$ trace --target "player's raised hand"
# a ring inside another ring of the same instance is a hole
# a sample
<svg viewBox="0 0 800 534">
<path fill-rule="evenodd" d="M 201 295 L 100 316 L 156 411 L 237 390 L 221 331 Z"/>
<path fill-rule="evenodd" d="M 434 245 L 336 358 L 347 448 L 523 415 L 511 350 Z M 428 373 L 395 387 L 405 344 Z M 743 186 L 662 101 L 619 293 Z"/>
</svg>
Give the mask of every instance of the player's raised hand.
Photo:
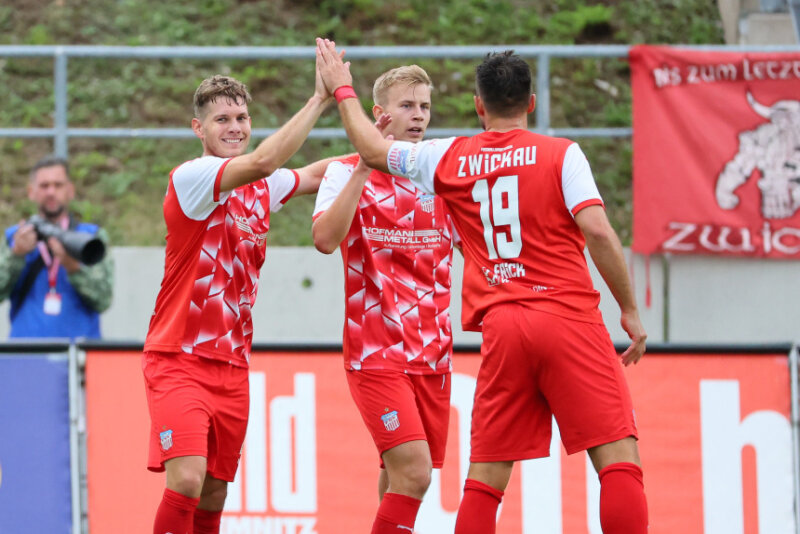
<svg viewBox="0 0 800 534">
<path fill-rule="evenodd" d="M 631 340 L 631 344 L 624 352 L 621 356 L 622 363 L 627 366 L 633 363 L 638 363 L 645 351 L 647 335 L 639 317 L 638 312 L 623 312 L 621 316 L 621 325 L 628 335 Z"/>
<path fill-rule="evenodd" d="M 317 38 L 316 63 L 318 75 L 331 95 L 339 87 L 347 85 L 352 85 L 352 76 L 349 69 L 351 63 L 343 61 L 344 51 L 340 53 L 336 51 L 335 43 L 327 39 Z"/>
<path fill-rule="evenodd" d="M 388 127 L 392 120 L 391 115 L 387 113 L 384 113 L 379 116 L 375 123 L 375 126 L 381 133 L 385 138 L 389 139 L 393 139 L 393 136 L 386 136 L 385 133 L 386 128 Z"/>
</svg>

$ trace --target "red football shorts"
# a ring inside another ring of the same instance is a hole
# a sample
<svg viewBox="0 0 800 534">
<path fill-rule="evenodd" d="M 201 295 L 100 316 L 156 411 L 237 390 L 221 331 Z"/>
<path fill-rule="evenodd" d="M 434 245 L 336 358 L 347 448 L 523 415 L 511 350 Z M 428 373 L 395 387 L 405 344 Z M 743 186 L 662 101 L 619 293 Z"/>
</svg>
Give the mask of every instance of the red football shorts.
<svg viewBox="0 0 800 534">
<path fill-rule="evenodd" d="M 564 446 L 569 454 L 630 436 L 637 437 L 631 399 L 620 361 L 604 325 L 571 320 L 511 303 L 492 307 L 483 318 L 482 363 L 478 374 L 471 428 L 471 462 L 510 461 L 549 456 L 552 416 L 556 419 Z"/>
<path fill-rule="evenodd" d="M 411 375 L 395 371 L 361 370 L 346 372 L 351 394 L 371 435 L 380 454 L 398 445 L 414 440 L 426 440 L 430 450 L 433 468 L 441 468 L 443 463 L 449 422 L 451 378 L 450 373 L 423 375 Z"/>
<path fill-rule="evenodd" d="M 144 352 L 142 363 L 151 422 L 148 469 L 157 472 L 164 471 L 164 462 L 172 458 L 186 456 L 202 456 L 207 458 L 207 472 L 216 479 L 232 482 L 237 469 L 247 426 L 249 410 L 249 392 L 248 369 L 184 353 Z"/>
</svg>

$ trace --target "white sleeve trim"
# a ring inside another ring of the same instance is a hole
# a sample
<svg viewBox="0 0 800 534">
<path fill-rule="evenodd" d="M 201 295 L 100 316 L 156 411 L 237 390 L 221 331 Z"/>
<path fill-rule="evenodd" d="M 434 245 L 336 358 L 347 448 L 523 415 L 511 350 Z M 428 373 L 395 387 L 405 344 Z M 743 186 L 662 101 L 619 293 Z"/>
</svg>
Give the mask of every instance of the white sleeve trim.
<svg viewBox="0 0 800 534">
<path fill-rule="evenodd" d="M 403 141 L 395 141 L 391 146 L 387 155 L 387 165 L 391 174 L 407 177 L 420 190 L 427 193 L 435 193 L 434 186 L 434 178 L 436 169 L 439 163 L 456 138 L 452 137 L 444 139 L 436 139 L 414 143 Z"/>
<path fill-rule="evenodd" d="M 573 143 L 568 148 L 565 154 L 561 172 L 563 194 L 566 207 L 572 215 L 573 208 L 588 200 L 599 199 L 602 203 L 602 198 L 599 193 L 590 168 L 589 162 L 577 143 Z"/>
<path fill-rule="evenodd" d="M 338 161 L 334 161 L 329 164 L 324 174 L 323 179 L 316 197 L 315 205 L 313 213 L 313 217 L 329 209 L 353 173 L 354 166 Z"/>
<path fill-rule="evenodd" d="M 219 204 L 224 204 L 231 192 L 220 193 L 218 201 L 214 201 L 214 191 L 218 173 L 228 159 L 211 156 L 205 156 L 187 162 L 176 168 L 172 175 L 172 181 L 179 205 L 184 214 L 189 218 L 195 220 L 205 220 Z"/>
<path fill-rule="evenodd" d="M 269 176 L 266 179 L 267 186 L 269 191 L 270 205 L 270 212 L 276 212 L 280 210 L 288 199 L 294 192 L 299 184 L 299 178 L 294 171 L 284 168 L 279 168 Z"/>
</svg>

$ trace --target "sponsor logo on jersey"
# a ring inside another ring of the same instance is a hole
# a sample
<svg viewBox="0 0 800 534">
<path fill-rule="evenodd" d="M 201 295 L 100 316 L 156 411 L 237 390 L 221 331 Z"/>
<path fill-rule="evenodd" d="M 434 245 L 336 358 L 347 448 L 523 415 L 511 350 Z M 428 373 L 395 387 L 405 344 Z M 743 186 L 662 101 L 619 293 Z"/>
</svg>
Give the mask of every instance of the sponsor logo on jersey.
<svg viewBox="0 0 800 534">
<path fill-rule="evenodd" d="M 392 228 L 373 227 L 365 226 L 364 231 L 366 236 L 369 241 L 378 243 L 390 248 L 412 248 L 416 249 L 435 248 L 439 246 L 443 240 L 443 236 L 440 230 L 435 229 L 425 230 L 407 230 Z"/>
<path fill-rule="evenodd" d="M 165 451 L 169 450 L 173 445 L 173 441 L 172 437 L 173 431 L 171 430 L 167 430 L 160 433 L 159 435 L 162 449 Z"/>
<path fill-rule="evenodd" d="M 396 410 L 387 413 L 381 416 L 381 420 L 383 421 L 385 428 L 389 431 L 393 431 L 399 428 L 399 422 L 398 413 Z"/>
<path fill-rule="evenodd" d="M 519 263 L 513 263 L 506 262 L 493 265 L 493 271 L 483 266 L 481 268 L 489 286 L 495 286 L 501 284 L 508 283 L 511 279 L 525 276 L 525 269 L 523 265 Z M 543 286 L 533 286 L 538 287 L 542 290 L 549 289 Z"/>
<path fill-rule="evenodd" d="M 250 235 L 257 244 L 263 243 L 266 238 L 267 233 L 257 234 L 253 231 L 246 217 L 239 215 L 235 215 L 235 223 L 238 228 L 242 231 Z"/>
</svg>

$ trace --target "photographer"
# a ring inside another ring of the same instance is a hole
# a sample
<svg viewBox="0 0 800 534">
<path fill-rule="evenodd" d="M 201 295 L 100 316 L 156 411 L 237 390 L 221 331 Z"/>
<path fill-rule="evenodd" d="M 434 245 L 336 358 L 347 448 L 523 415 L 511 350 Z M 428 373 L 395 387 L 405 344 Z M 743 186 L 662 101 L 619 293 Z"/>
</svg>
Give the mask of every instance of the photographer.
<svg viewBox="0 0 800 534">
<path fill-rule="evenodd" d="M 0 240 L 0 301 L 10 297 L 11 303 L 10 317 L 12 338 L 64 337 L 73 339 L 81 337 L 100 338 L 99 313 L 108 309 L 111 303 L 113 283 L 113 263 L 109 253 L 102 260 L 90 266 L 82 263 L 71 255 L 57 237 L 44 237 L 30 220 L 21 222 L 5 230 L 5 239 Z M 69 204 L 74 196 L 74 187 L 70 179 L 66 160 L 55 156 L 47 156 L 35 164 L 30 173 L 27 196 L 38 206 L 38 220 L 68 231 L 93 234 L 107 244 L 107 234 L 96 225 L 76 221 L 68 212 Z"/>
</svg>

